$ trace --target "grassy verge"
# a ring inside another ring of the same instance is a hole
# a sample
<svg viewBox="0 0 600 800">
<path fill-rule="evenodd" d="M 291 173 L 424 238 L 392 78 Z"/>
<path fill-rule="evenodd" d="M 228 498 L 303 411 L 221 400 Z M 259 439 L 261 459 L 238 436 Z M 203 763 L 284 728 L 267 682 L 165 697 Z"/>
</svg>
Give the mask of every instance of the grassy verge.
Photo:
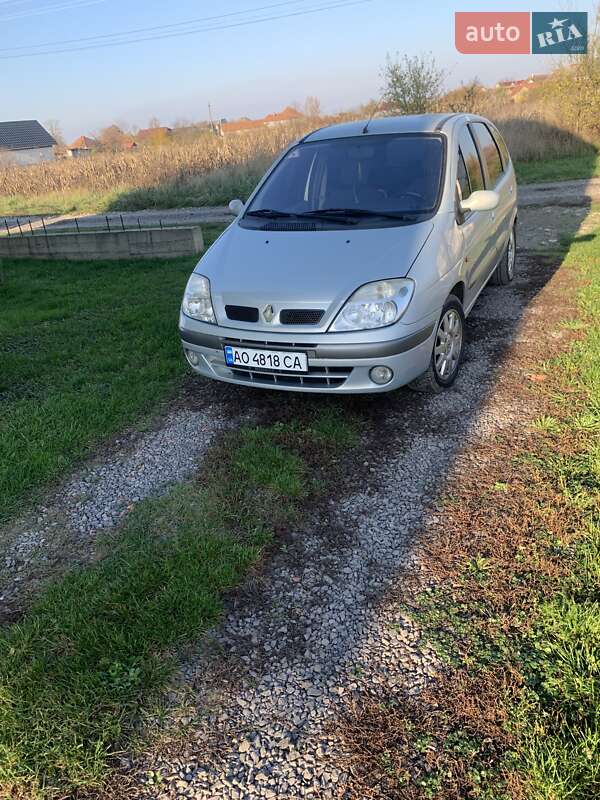
<svg viewBox="0 0 600 800">
<path fill-rule="evenodd" d="M 302 426 L 280 422 L 265 428 L 246 428 L 228 435 L 208 460 L 203 481 L 182 485 L 163 498 L 141 503 L 118 533 L 106 540 L 106 552 L 96 565 L 74 572 L 48 590 L 23 621 L 0 634 L 0 796 L 15 796 L 19 790 L 29 797 L 64 797 L 80 789 L 100 789 L 114 751 L 124 743 L 140 713 L 164 685 L 174 665 L 174 652 L 216 620 L 221 610 L 223 592 L 236 583 L 280 527 L 295 521 L 305 504 L 316 502 L 334 481 L 328 464 L 340 449 L 350 447 L 356 438 L 352 422 L 324 409 Z"/>
<path fill-rule="evenodd" d="M 176 331 L 178 309 L 182 292 L 195 260 L 187 258 L 170 261 L 141 261 L 94 263 L 5 261 L 0 267 L 2 306 L 0 329 L 0 519 L 10 514 L 36 489 L 59 477 L 96 444 L 150 412 L 169 394 L 185 372 Z M 213 225 L 206 232 L 209 243 L 222 228 Z"/>
<path fill-rule="evenodd" d="M 600 239 L 599 231 L 572 241 L 562 269 L 573 270 L 573 285 L 583 275 L 585 284 L 579 293 L 580 317 L 568 325 L 583 333 L 567 354 L 546 366 L 549 411 L 535 421 L 526 446 L 517 452 L 509 435 L 495 438 L 493 459 L 472 484 L 459 478 L 444 502 L 444 527 L 427 542 L 420 562 L 423 574 L 401 589 L 405 612 L 414 618 L 442 664 L 438 679 L 417 698 L 393 693 L 383 701 L 380 696 L 363 697 L 342 725 L 352 761 L 356 795 L 399 800 L 471 798 L 490 800 L 585 800 L 600 796 L 600 405 Z"/>
<path fill-rule="evenodd" d="M 523 184 L 554 181 L 584 179 L 600 176 L 600 152 L 586 155 L 557 158 L 535 161 L 516 161 L 515 166 L 518 181 Z"/>
</svg>

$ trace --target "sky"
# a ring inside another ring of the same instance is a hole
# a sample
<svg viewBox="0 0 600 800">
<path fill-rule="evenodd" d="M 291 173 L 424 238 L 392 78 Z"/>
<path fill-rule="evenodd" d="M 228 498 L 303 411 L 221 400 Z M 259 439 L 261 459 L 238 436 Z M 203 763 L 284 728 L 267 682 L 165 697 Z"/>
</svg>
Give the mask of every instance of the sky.
<svg viewBox="0 0 600 800">
<path fill-rule="evenodd" d="M 523 77 L 551 69 L 554 61 L 544 56 L 479 56 L 459 54 L 454 47 L 454 11 L 592 11 L 592 4 L 580 1 L 507 3 L 496 0 L 460 0 L 458 5 L 448 1 L 358 0 L 224 0 L 218 3 L 187 0 L 31 0 L 0 0 L 0 84 L 2 88 L 0 119 L 58 120 L 68 142 L 81 134 L 94 133 L 109 124 L 145 127 L 153 116 L 168 125 L 184 119 L 190 121 L 207 119 L 209 102 L 215 118 L 259 117 L 312 95 L 319 97 L 324 112 L 333 113 L 381 96 L 381 71 L 388 54 L 433 54 L 438 66 L 445 70 L 448 89 L 476 77 L 489 86 L 502 79 Z M 112 47 L 92 48 L 88 37 L 102 36 L 101 42 L 114 41 L 117 34 L 123 39 L 161 37 Z M 205 28 L 190 35 L 166 37 L 191 28 Z M 154 30 L 123 36 L 124 32 L 150 28 Z M 194 26 L 177 24 L 198 19 Z M 36 55 L 24 57 L 35 45 Z"/>
</svg>

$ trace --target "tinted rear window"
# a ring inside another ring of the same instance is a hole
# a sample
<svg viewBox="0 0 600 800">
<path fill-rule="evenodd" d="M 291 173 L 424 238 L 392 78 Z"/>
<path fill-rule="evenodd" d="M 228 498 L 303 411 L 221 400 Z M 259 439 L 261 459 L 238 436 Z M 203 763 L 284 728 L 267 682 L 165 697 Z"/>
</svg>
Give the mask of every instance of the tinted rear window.
<svg viewBox="0 0 600 800">
<path fill-rule="evenodd" d="M 503 167 L 499 151 L 496 143 L 486 125 L 482 123 L 477 122 L 472 124 L 473 132 L 477 141 L 482 159 L 485 163 L 490 187 L 493 187 L 503 172 Z"/>
<path fill-rule="evenodd" d="M 466 126 L 461 133 L 459 139 L 459 144 L 469 178 L 470 190 L 472 192 L 484 189 L 484 182 L 482 170 L 476 147 L 472 135 Z M 467 199 L 464 195 L 462 199 Z"/>
</svg>

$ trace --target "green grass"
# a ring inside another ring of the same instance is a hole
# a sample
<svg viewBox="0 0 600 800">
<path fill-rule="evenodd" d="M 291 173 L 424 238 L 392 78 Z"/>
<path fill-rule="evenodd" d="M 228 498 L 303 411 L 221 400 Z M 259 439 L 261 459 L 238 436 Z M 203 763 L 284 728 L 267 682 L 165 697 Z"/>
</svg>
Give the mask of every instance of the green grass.
<svg viewBox="0 0 600 800">
<path fill-rule="evenodd" d="M 11 514 L 36 491 L 59 477 L 98 443 L 155 410 L 186 372 L 177 335 L 177 317 L 182 292 L 195 260 L 188 258 L 169 261 L 140 261 L 93 263 L 4 261 L 0 268 L 0 291 L 3 295 L 0 327 L 0 520 Z M 222 228 L 214 226 L 205 232 L 209 243 Z"/>
<path fill-rule="evenodd" d="M 197 637 L 220 616 L 223 592 L 237 583 L 279 526 L 290 524 L 300 516 L 302 502 L 310 502 L 327 490 L 327 480 L 316 480 L 318 462 L 327 463 L 344 442 L 356 440 L 352 422 L 325 408 L 305 427 L 281 423 L 261 428 L 247 427 L 231 434 L 211 453 L 201 481 L 176 487 L 164 498 L 145 501 L 132 512 L 123 529 L 106 538 L 104 556 L 96 565 L 76 570 L 47 590 L 24 619 L 0 634 L 0 797 L 21 790 L 30 797 L 65 797 L 80 789 L 101 789 L 114 752 L 127 744 L 142 710 L 153 704 L 173 669 L 177 650 Z M 310 451 L 318 461 L 303 455 Z"/>
<path fill-rule="evenodd" d="M 524 745 L 521 760 L 522 771 L 528 776 L 531 800 L 586 799 L 600 795 L 600 391 L 600 230 L 591 237 L 573 242 L 564 265 L 582 273 L 586 283 L 579 293 L 579 301 L 586 323 L 586 335 L 553 365 L 566 385 L 577 394 L 569 393 L 569 413 L 563 425 L 565 435 L 575 438 L 584 433 L 583 446 L 572 456 L 546 456 L 541 465 L 562 490 L 563 496 L 581 521 L 578 536 L 567 561 L 568 570 L 559 591 L 550 599 L 540 604 L 530 644 L 527 690 L 514 718 L 522 730 Z"/>
<path fill-rule="evenodd" d="M 567 180 L 582 179 L 600 176 L 600 152 L 585 155 L 572 156 L 535 161 L 516 161 L 515 166 L 518 182 L 523 184 Z"/>
</svg>

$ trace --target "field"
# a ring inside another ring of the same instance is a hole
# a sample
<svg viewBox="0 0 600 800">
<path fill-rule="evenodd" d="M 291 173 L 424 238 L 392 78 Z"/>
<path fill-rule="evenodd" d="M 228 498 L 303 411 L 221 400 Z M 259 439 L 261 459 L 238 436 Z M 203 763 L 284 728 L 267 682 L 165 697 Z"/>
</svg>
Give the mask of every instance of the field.
<svg viewBox="0 0 600 800">
<path fill-rule="evenodd" d="M 206 137 L 192 144 L 142 148 L 135 153 L 98 154 L 89 159 L 61 161 L 27 168 L 5 168 L 0 170 L 3 191 L 0 197 L 0 215 L 84 213 L 137 210 L 148 208 L 171 208 L 227 204 L 234 196 L 246 199 L 269 164 L 290 141 L 330 120 L 307 121 L 226 138 Z M 600 174 L 600 159 L 590 141 L 546 121 L 542 116 L 531 113 L 520 116 L 498 116 L 496 121 L 507 140 L 521 181 L 527 182 L 587 177 Z"/>
</svg>

